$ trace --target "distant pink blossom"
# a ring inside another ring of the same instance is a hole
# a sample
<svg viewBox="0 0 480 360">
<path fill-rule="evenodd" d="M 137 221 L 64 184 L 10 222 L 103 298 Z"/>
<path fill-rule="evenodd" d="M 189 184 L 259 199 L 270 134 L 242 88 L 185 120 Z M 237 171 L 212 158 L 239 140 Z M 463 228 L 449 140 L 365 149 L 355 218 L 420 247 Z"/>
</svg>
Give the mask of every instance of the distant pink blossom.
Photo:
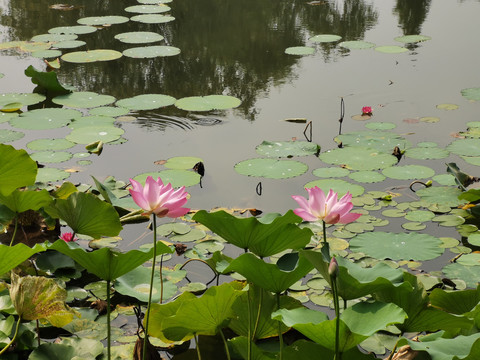
<svg viewBox="0 0 480 360">
<path fill-rule="evenodd" d="M 63 241 L 68 242 L 77 241 L 78 239 L 74 237 L 74 234 L 70 232 L 66 232 L 66 233 L 61 234 L 60 239 L 65 240 Z"/>
<path fill-rule="evenodd" d="M 191 209 L 182 207 L 187 201 L 187 193 L 184 186 L 174 191 L 171 184 L 164 185 L 160 177 L 156 181 L 150 176 L 148 176 L 144 187 L 137 181 L 130 179 L 132 189 L 129 190 L 135 203 L 145 211 L 144 215 L 154 214 L 158 217 L 166 217 L 174 218 L 182 216 L 189 212 Z"/>
<path fill-rule="evenodd" d="M 351 200 L 352 198 L 352 194 L 348 192 L 338 201 L 338 194 L 331 189 L 326 197 L 322 189 L 315 186 L 314 188 L 308 188 L 306 189 L 309 195 L 309 200 L 301 196 L 291 196 L 300 206 L 300 208 L 295 209 L 294 213 L 307 221 L 316 221 L 321 220 L 328 224 L 337 224 L 335 223 L 347 224 L 352 222 L 359 218 L 361 214 L 350 212 L 353 207 Z"/>
<path fill-rule="evenodd" d="M 362 109 L 362 115 L 372 115 L 372 108 L 369 106 L 364 106 Z"/>
</svg>

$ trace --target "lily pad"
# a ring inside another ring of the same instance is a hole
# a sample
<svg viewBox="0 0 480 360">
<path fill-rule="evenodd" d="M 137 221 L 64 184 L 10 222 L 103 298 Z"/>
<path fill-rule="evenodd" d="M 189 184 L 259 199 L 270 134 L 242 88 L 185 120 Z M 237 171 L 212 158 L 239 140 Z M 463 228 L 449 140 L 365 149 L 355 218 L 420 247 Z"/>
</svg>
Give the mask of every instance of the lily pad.
<svg viewBox="0 0 480 360">
<path fill-rule="evenodd" d="M 343 145 L 343 147 L 360 147 L 371 148 L 386 153 L 391 154 L 392 150 L 397 146 L 401 149 L 409 148 L 409 143 L 405 138 L 398 134 L 392 132 L 375 130 L 376 131 L 367 130 L 365 131 L 355 131 L 337 136 L 334 140 L 338 143 Z"/>
<path fill-rule="evenodd" d="M 173 188 L 177 188 L 183 186 L 187 187 L 197 185 L 200 181 L 200 175 L 195 172 L 191 171 L 174 169 L 170 169 L 157 172 L 152 172 L 140 174 L 134 177 L 134 180 L 144 183 L 147 177 L 147 176 L 151 176 L 156 180 L 159 176 L 164 184 L 171 183 Z"/>
<path fill-rule="evenodd" d="M 335 42 L 341 39 L 342 37 L 338 35 L 330 34 L 319 34 L 321 35 L 316 35 L 312 37 L 309 38 L 309 41 L 311 41 L 315 43 L 322 43 Z"/>
<path fill-rule="evenodd" d="M 435 216 L 433 212 L 425 210 L 415 210 L 408 212 L 405 217 L 407 220 L 417 222 L 424 222 L 432 220 Z"/>
<path fill-rule="evenodd" d="M 301 56 L 310 55 L 315 53 L 315 48 L 304 46 L 299 46 L 295 47 L 290 47 L 286 49 L 285 48 L 285 53 L 291 55 L 297 55 Z"/>
<path fill-rule="evenodd" d="M 163 35 L 153 32 L 142 32 L 136 31 L 138 32 L 130 32 L 117 34 L 114 38 L 124 43 L 137 44 L 144 43 L 148 43 L 160 41 L 164 39 Z"/>
<path fill-rule="evenodd" d="M 234 167 L 237 172 L 242 175 L 278 179 L 284 179 L 298 176 L 303 174 L 308 170 L 308 166 L 305 164 L 297 161 L 289 160 L 281 160 L 266 158 L 255 158 L 253 159 L 245 160 L 238 163 Z"/>
<path fill-rule="evenodd" d="M 188 111 L 202 111 L 221 110 L 239 107 L 242 101 L 232 96 L 220 95 L 209 95 L 207 96 L 197 96 L 182 98 L 176 101 L 175 106 L 180 109 Z"/>
<path fill-rule="evenodd" d="M 108 126 L 92 126 L 82 127 L 72 130 L 72 132 L 66 136 L 67 140 L 74 142 L 78 144 L 89 144 L 96 141 L 101 141 L 105 143 L 111 142 L 117 140 L 123 135 L 124 131 L 123 129 L 112 126 L 106 125 Z"/>
<path fill-rule="evenodd" d="M 40 163 L 58 163 L 68 161 L 71 157 L 72 159 L 72 154 L 68 152 L 61 151 L 41 151 L 43 152 L 39 152 L 31 154 L 31 158 L 36 161 Z"/>
<path fill-rule="evenodd" d="M 78 129 L 82 127 L 86 127 L 97 126 L 106 127 L 110 126 L 114 127 L 115 118 L 110 117 L 106 116 L 94 115 L 90 115 L 88 116 L 78 117 L 71 122 L 68 127 L 72 129 Z"/>
<path fill-rule="evenodd" d="M 125 23 L 129 21 L 129 18 L 122 16 L 99 16 L 95 17 L 89 17 L 81 18 L 77 20 L 77 23 L 82 25 L 101 26 L 117 24 Z"/>
<path fill-rule="evenodd" d="M 16 117 L 20 115 L 17 113 L 10 113 L 0 112 L 0 123 L 2 123 L 7 122 Z"/>
<path fill-rule="evenodd" d="M 427 116 L 429 117 L 422 117 L 419 119 L 421 122 L 430 123 L 436 123 L 440 121 L 440 118 L 431 116 Z"/>
<path fill-rule="evenodd" d="M 59 49 L 70 49 L 80 47 L 86 45 L 86 42 L 84 41 L 76 40 L 72 40 L 70 41 L 63 41 L 55 44 L 55 47 Z"/>
<path fill-rule="evenodd" d="M 387 168 L 397 163 L 398 159 L 394 156 L 390 154 L 380 152 L 374 149 L 359 147 L 346 147 L 344 148 L 334 149 L 323 153 L 319 156 L 321 160 L 327 163 L 337 165 L 345 165 L 348 169 L 357 170 L 374 170 Z"/>
<path fill-rule="evenodd" d="M 362 186 L 355 184 L 351 184 L 351 183 L 341 179 L 321 179 L 319 180 L 315 180 L 305 184 L 304 188 L 311 188 L 316 186 L 322 189 L 326 194 L 331 189 L 336 192 L 337 192 L 339 196 L 342 196 L 349 192 L 354 196 L 358 196 L 363 194 L 365 190 Z"/>
<path fill-rule="evenodd" d="M 127 57 L 136 58 L 150 58 L 159 57 L 174 56 L 180 54 L 181 50 L 177 47 L 169 46 L 157 45 L 159 46 L 136 47 L 123 51 L 123 55 Z"/>
<path fill-rule="evenodd" d="M 435 175 L 434 170 L 428 167 L 420 165 L 406 165 L 402 166 L 395 166 L 387 168 L 382 170 L 382 173 L 386 176 L 393 179 L 406 180 L 422 179 L 429 178 Z"/>
<path fill-rule="evenodd" d="M 114 102 L 115 98 L 109 95 L 102 95 L 97 93 L 91 92 L 74 92 L 69 94 L 55 97 L 51 100 L 57 104 L 71 107 L 76 108 L 90 108 L 102 106 L 110 104 Z"/>
<path fill-rule="evenodd" d="M 461 190 L 455 187 L 429 187 L 416 191 L 416 193 L 422 200 L 430 202 L 430 203 L 444 205 L 452 207 L 457 207 L 457 206 L 465 203 L 466 201 L 457 199 L 462 192 Z"/>
<path fill-rule="evenodd" d="M 382 53 L 395 54 L 401 53 L 408 52 L 408 50 L 407 48 L 394 45 L 390 45 L 392 46 L 379 46 L 375 48 L 375 50 Z"/>
<path fill-rule="evenodd" d="M 341 167 L 327 167 L 325 168 L 319 168 L 312 171 L 312 175 L 322 178 L 329 178 L 342 177 L 347 176 L 350 172 L 349 170 Z"/>
<path fill-rule="evenodd" d="M 37 184 L 38 183 L 46 183 L 55 182 L 67 179 L 70 175 L 71 174 L 63 170 L 55 168 L 50 168 L 46 167 L 44 168 L 39 168 L 38 171 L 36 179 Z"/>
<path fill-rule="evenodd" d="M 54 34 L 85 34 L 92 33 L 98 30 L 97 29 L 97 28 L 93 26 L 80 25 L 76 25 L 74 26 L 65 26 L 52 28 L 48 30 L 49 33 Z"/>
<path fill-rule="evenodd" d="M 43 102 L 47 98 L 43 95 L 34 93 L 8 93 L 4 94 L 0 94 L 0 108 L 2 108 L 6 105 L 12 103 L 19 103 L 24 106 L 28 106 L 36 104 Z"/>
<path fill-rule="evenodd" d="M 62 138 L 56 138 L 54 139 L 37 139 L 27 143 L 27 147 L 32 150 L 38 151 L 49 150 L 63 150 L 68 149 L 76 145 L 74 143 Z"/>
<path fill-rule="evenodd" d="M 175 20 L 175 18 L 171 16 L 156 14 L 144 14 L 140 15 L 132 16 L 131 20 L 134 21 L 144 23 L 153 24 L 166 23 Z"/>
<path fill-rule="evenodd" d="M 386 177 L 378 172 L 374 171 L 356 171 L 358 172 L 353 172 L 348 175 L 349 178 L 358 182 L 363 183 L 374 183 L 383 181 Z"/>
<path fill-rule="evenodd" d="M 453 263 L 443 267 L 442 271 L 448 278 L 453 279 L 462 279 L 466 283 L 468 287 L 472 288 L 476 288 L 479 283 L 478 279 L 480 279 L 480 266 L 467 266 L 457 263 Z"/>
<path fill-rule="evenodd" d="M 404 43 L 415 43 L 424 41 L 431 40 L 431 37 L 423 35 L 407 35 L 403 36 L 395 37 L 395 40 Z"/>
<path fill-rule="evenodd" d="M 175 98 L 167 95 L 159 94 L 142 94 L 144 95 L 139 95 L 129 98 L 118 100 L 115 105 L 131 110 L 148 110 L 157 109 L 163 107 L 169 106 L 174 104 L 176 100 Z"/>
<path fill-rule="evenodd" d="M 172 169 L 186 169 L 184 170 L 192 169 L 196 163 L 204 161 L 200 158 L 196 157 L 173 157 L 168 159 L 164 165 L 166 167 Z"/>
<path fill-rule="evenodd" d="M 451 174 L 440 174 L 433 177 L 431 178 L 435 181 L 441 185 L 446 186 L 452 186 L 456 185 L 456 181 L 454 176 Z"/>
<path fill-rule="evenodd" d="M 31 55 L 36 58 L 54 58 L 58 57 L 62 55 L 62 52 L 58 50 L 48 49 L 50 50 L 42 50 L 33 52 Z"/>
<path fill-rule="evenodd" d="M 377 232 L 362 233 L 350 240 L 350 249 L 354 252 L 361 252 L 377 259 L 410 260 L 421 261 L 433 259 L 443 254 L 444 249 L 439 247 L 443 242 L 435 237 L 427 234 L 413 233 L 392 233 L 375 231 Z"/>
<path fill-rule="evenodd" d="M 125 115 L 129 113 L 129 110 L 125 108 L 121 107 L 111 106 L 106 106 L 102 107 L 99 107 L 89 110 L 89 114 L 92 115 L 106 116 L 113 117 L 121 116 Z"/>
<path fill-rule="evenodd" d="M 167 12 L 171 10 L 171 8 L 167 6 L 162 4 L 158 5 L 150 5 L 146 4 L 148 5 L 136 5 L 130 6 L 124 9 L 126 12 L 144 14 L 151 14 L 162 13 Z"/>
<path fill-rule="evenodd" d="M 6 143 L 18 140 L 24 137 L 25 135 L 24 133 L 12 130 L 4 129 L 0 129 L 0 144 L 2 143 Z"/>
<path fill-rule="evenodd" d="M 445 158 L 449 156 L 449 151 L 436 147 L 418 147 L 416 148 L 410 148 L 406 150 L 405 155 L 407 157 L 415 159 L 429 160 L 430 159 L 441 159 Z"/>
<path fill-rule="evenodd" d="M 92 50 L 72 52 L 62 55 L 61 59 L 67 62 L 76 63 L 87 63 L 99 61 L 108 61 L 115 60 L 122 57 L 122 53 L 115 50 L 103 49 L 96 49 Z"/>
<path fill-rule="evenodd" d="M 440 104 L 435 107 L 438 109 L 450 111 L 452 110 L 456 110 L 460 107 L 458 105 L 449 103 L 443 103 L 445 104 Z"/>
<path fill-rule="evenodd" d="M 457 139 L 448 145 L 446 149 L 452 153 L 457 155 L 466 156 L 480 156 L 480 139 Z"/>
<path fill-rule="evenodd" d="M 370 42 L 362 41 L 358 40 L 360 41 L 345 41 L 340 43 L 339 46 L 342 47 L 353 50 L 354 49 L 366 49 L 375 47 L 375 44 Z"/>
<path fill-rule="evenodd" d="M 40 130 L 47 129 L 53 129 L 62 127 L 68 124 L 75 117 L 81 116 L 81 112 L 73 109 L 53 108 L 44 108 L 42 109 L 37 109 L 26 112 L 11 120 L 10 123 L 13 127 L 24 129 Z"/>
<path fill-rule="evenodd" d="M 260 155 L 271 157 L 283 157 L 304 156 L 313 155 L 319 153 L 320 149 L 320 146 L 314 143 L 306 141 L 290 141 L 282 142 L 280 141 L 276 142 L 264 141 L 256 147 L 256 152 Z"/>
<path fill-rule="evenodd" d="M 75 34 L 61 34 L 50 33 L 46 34 L 43 34 L 37 35 L 31 38 L 31 41 L 38 42 L 49 42 L 53 43 L 63 41 L 73 40 L 77 39 L 78 36 Z"/>
<path fill-rule="evenodd" d="M 365 127 L 371 130 L 390 130 L 395 128 L 397 126 L 393 123 L 387 122 L 370 122 L 366 124 Z"/>
<path fill-rule="evenodd" d="M 480 87 L 475 87 L 477 88 L 470 88 L 462 89 L 461 92 L 462 96 L 463 96 L 467 99 L 472 101 L 476 101 L 480 100 Z"/>
</svg>

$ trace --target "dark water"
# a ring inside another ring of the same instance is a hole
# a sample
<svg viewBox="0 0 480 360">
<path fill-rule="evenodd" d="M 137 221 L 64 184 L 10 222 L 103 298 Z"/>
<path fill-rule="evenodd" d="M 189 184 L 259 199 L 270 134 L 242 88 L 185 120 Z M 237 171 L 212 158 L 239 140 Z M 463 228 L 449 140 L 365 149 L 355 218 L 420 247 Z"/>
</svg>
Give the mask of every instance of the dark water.
<svg viewBox="0 0 480 360">
<path fill-rule="evenodd" d="M 106 147 L 101 157 L 91 158 L 94 162 L 69 180 L 91 182 L 90 174 L 101 179 L 111 174 L 122 181 L 144 172 L 160 170 L 153 162 L 175 156 L 198 156 L 204 160 L 206 172 L 202 187 L 190 187 L 190 207 L 207 209 L 217 206 L 258 208 L 267 211 L 284 211 L 295 206 L 290 194 L 303 194 L 303 184 L 315 179 L 310 171 L 328 165 L 313 157 L 300 160 L 309 164 L 309 172 L 299 177 L 287 180 L 262 180 L 263 190 L 261 197 L 254 191 L 260 179 L 245 177 L 236 173 L 233 167 L 237 162 L 257 156 L 254 148 L 264 140 L 285 141 L 294 138 L 303 139 L 304 124 L 284 123 L 284 118 L 305 118 L 313 123 L 313 141 L 321 145 L 323 151 L 337 147 L 332 138 L 337 134 L 341 97 L 346 104 L 344 132 L 364 129 L 365 123 L 351 120 L 366 105 L 374 107 L 373 121 L 387 121 L 397 124 L 395 132 L 403 134 L 414 144 L 420 141 L 434 141 L 443 147 L 453 140 L 451 133 L 464 130 L 468 121 L 479 120 L 480 104 L 467 102 L 460 94 L 460 89 L 480 86 L 478 67 L 480 52 L 477 36 L 480 32 L 480 3 L 476 1 L 385 0 L 373 1 L 324 1 L 312 6 L 305 1 L 253 0 L 176 0 L 169 4 L 176 20 L 170 23 L 151 25 L 132 22 L 115 25 L 78 38 L 87 42 L 87 49 L 124 49 L 130 47 L 115 40 L 114 35 L 128 31 L 155 31 L 166 37 L 164 43 L 181 49 L 181 55 L 166 58 L 144 59 L 123 58 L 108 62 L 88 64 L 71 64 L 63 62 L 58 74 L 60 80 L 80 90 L 112 95 L 119 99 L 146 93 L 162 93 L 178 98 L 197 95 L 224 94 L 239 97 L 243 104 L 235 110 L 199 114 L 220 120 L 205 124 L 194 120 L 193 115 L 172 107 L 133 115 L 137 117 L 136 121 L 119 125 L 126 130 L 127 144 Z M 134 16 L 124 11 L 125 6 L 135 5 L 136 1 L 71 1 L 77 7 L 69 12 L 49 9 L 55 1 L 0 0 L 0 41 L 27 40 L 53 27 L 74 25 L 79 17 L 113 15 Z M 0 71 L 6 75 L 0 81 L 0 92 L 30 92 L 34 86 L 22 73 L 31 64 L 43 71 L 44 65 L 39 59 L 0 50 Z M 410 51 L 400 54 L 385 54 L 372 50 L 346 50 L 335 44 L 312 44 L 307 38 L 318 34 L 338 34 L 343 41 L 364 40 L 380 45 L 403 45 L 394 40 L 395 36 L 418 34 L 432 36 L 430 41 L 407 45 Z M 34 138 L 66 135 L 68 129 L 53 131 L 33 131 L 11 145 L 21 147 Z M 285 47 L 308 45 L 316 47 L 316 55 L 301 57 L 284 54 Z M 425 116 L 437 116 L 441 120 L 437 124 L 413 123 L 406 120 Z M 390 186 L 406 186 L 404 182 L 391 181 L 366 187 L 370 189 L 381 190 Z M 449 112 L 435 108 L 442 103 L 457 103 L 461 108 Z M 444 161 L 428 163 L 440 173 L 445 172 Z M 477 171 L 456 157 L 445 161 L 457 161 L 465 171 Z M 58 166 L 67 167 L 76 165 L 72 160 Z M 1 128 L 9 128 L 9 124 L 0 124 Z M 74 151 L 84 151 L 80 145 Z M 407 159 L 402 164 L 414 163 Z"/>
</svg>

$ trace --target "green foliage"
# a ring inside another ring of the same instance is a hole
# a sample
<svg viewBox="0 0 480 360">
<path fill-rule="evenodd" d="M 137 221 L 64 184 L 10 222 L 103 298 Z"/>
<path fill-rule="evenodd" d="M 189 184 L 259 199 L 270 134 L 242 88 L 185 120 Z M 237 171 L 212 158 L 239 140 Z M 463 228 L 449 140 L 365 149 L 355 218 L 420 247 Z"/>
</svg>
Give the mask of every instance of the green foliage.
<svg viewBox="0 0 480 360">
<path fill-rule="evenodd" d="M 0 144 L 0 194 L 7 195 L 16 189 L 25 186 L 32 185 L 34 184 L 37 171 L 37 164 L 29 156 L 25 150 L 17 150 L 11 145 Z"/>
</svg>

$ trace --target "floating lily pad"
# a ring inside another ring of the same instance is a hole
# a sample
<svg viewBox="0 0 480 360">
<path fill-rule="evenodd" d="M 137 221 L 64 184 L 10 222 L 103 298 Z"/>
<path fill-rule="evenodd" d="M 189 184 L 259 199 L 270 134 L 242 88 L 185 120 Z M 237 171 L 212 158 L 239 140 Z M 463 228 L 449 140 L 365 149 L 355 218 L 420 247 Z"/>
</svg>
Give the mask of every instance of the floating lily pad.
<svg viewBox="0 0 480 360">
<path fill-rule="evenodd" d="M 53 43 L 48 42 L 25 42 L 20 47 L 20 51 L 30 52 L 50 49 Z"/>
<path fill-rule="evenodd" d="M 452 226 L 450 227 L 461 225 L 465 222 L 465 218 L 461 216 L 452 214 L 446 214 L 444 215 L 440 215 L 433 218 L 432 221 L 437 222 L 442 226 Z"/>
<path fill-rule="evenodd" d="M 164 39 L 163 35 L 153 32 L 128 32 L 126 33 L 117 34 L 114 38 L 124 43 L 137 44 L 144 43 L 148 43 L 160 41 Z"/>
<path fill-rule="evenodd" d="M 472 101 L 476 101 L 480 100 L 480 87 L 475 87 L 477 88 L 470 88 L 462 89 L 461 92 L 462 96 L 463 96 L 467 99 Z"/>
<path fill-rule="evenodd" d="M 339 46 L 349 49 L 353 50 L 354 49 L 365 49 L 372 48 L 376 45 L 374 43 L 363 41 L 344 41 L 339 44 Z"/>
<path fill-rule="evenodd" d="M 405 155 L 407 157 L 415 159 L 420 159 L 424 160 L 433 159 L 441 159 L 445 158 L 449 156 L 449 151 L 436 147 L 419 147 L 415 148 L 410 148 L 406 150 Z"/>
<path fill-rule="evenodd" d="M 440 118 L 431 116 L 427 116 L 429 117 L 422 117 L 419 119 L 421 122 L 430 123 L 436 123 L 440 121 Z"/>
<path fill-rule="evenodd" d="M 456 185 L 456 181 L 454 176 L 450 174 L 441 174 L 439 175 L 435 175 L 432 179 L 441 185 L 448 186 L 452 186 Z"/>
<path fill-rule="evenodd" d="M 297 161 L 289 160 L 281 160 L 266 158 L 256 158 L 254 159 L 245 160 L 238 163 L 234 167 L 237 172 L 242 175 L 278 179 L 284 179 L 298 176 L 303 174 L 308 170 L 308 166 L 305 164 Z"/>
<path fill-rule="evenodd" d="M 12 103 L 19 103 L 24 106 L 28 106 L 40 103 L 46 99 L 44 95 L 33 93 L 7 93 L 5 94 L 0 94 L 0 108 L 2 108 L 6 105 Z"/>
<path fill-rule="evenodd" d="M 76 108 L 90 108 L 102 106 L 110 104 L 114 102 L 115 98 L 109 95 L 102 95 L 97 93 L 91 92 L 74 92 L 69 94 L 55 97 L 51 100 L 57 104 L 71 107 Z"/>
<path fill-rule="evenodd" d="M 406 180 L 424 179 L 429 178 L 435 175 L 435 171 L 428 167 L 420 165 L 406 165 L 402 166 L 395 166 L 387 168 L 382 170 L 382 173 L 386 176 L 393 179 Z"/>
<path fill-rule="evenodd" d="M 383 181 L 386 177 L 380 173 L 375 171 L 359 171 L 357 172 L 353 172 L 348 175 L 351 179 L 361 183 L 374 183 Z"/>
<path fill-rule="evenodd" d="M 448 145 L 446 149 L 452 153 L 457 155 L 470 156 L 480 156 L 480 139 L 457 139 Z"/>
<path fill-rule="evenodd" d="M 38 58 L 55 58 L 61 56 L 62 52 L 58 50 L 39 50 L 41 51 L 36 51 L 31 54 L 33 57 Z"/>
<path fill-rule="evenodd" d="M 74 129 L 78 129 L 82 127 L 86 127 L 97 126 L 106 127 L 110 126 L 114 127 L 115 118 L 105 116 L 95 115 L 86 116 L 77 118 L 72 121 L 68 126 L 69 128 Z"/>
<path fill-rule="evenodd" d="M 129 21 L 130 20 L 126 17 L 122 16 L 100 16 L 96 17 L 89 17 L 81 18 L 77 20 L 77 23 L 83 25 L 102 26 L 106 25 L 119 24 L 124 23 Z"/>
<path fill-rule="evenodd" d="M 176 101 L 175 106 L 180 109 L 188 111 L 202 111 L 221 110 L 239 107 L 242 101 L 232 96 L 220 95 L 209 95 L 207 96 L 197 96 L 182 98 Z"/>
<path fill-rule="evenodd" d="M 303 46 L 298 46 L 296 47 L 290 47 L 286 49 L 285 48 L 285 53 L 291 55 L 299 55 L 301 56 L 314 54 L 315 53 L 315 49 L 311 47 Z"/>
<path fill-rule="evenodd" d="M 80 25 L 76 25 L 74 26 L 65 26 L 52 28 L 48 30 L 49 33 L 54 34 L 85 34 L 92 33 L 98 30 L 97 29 L 97 28 L 93 26 Z"/>
<path fill-rule="evenodd" d="M 30 155 L 32 159 L 39 162 L 40 163 L 58 163 L 68 161 L 72 156 L 72 154 L 68 152 L 60 151 L 44 151 L 40 152 L 37 152 Z"/>
<path fill-rule="evenodd" d="M 480 266 L 467 266 L 456 263 L 452 263 L 444 267 L 442 271 L 448 278 L 453 279 L 462 279 L 466 283 L 468 287 L 472 288 L 476 288 L 479 282 L 478 279 L 480 279 Z"/>
<path fill-rule="evenodd" d="M 391 154 L 381 153 L 374 149 L 359 147 L 348 147 L 344 148 L 334 149 L 323 153 L 319 156 L 321 160 L 327 163 L 337 165 L 344 165 L 348 168 L 354 170 L 374 170 L 387 168 L 397 163 L 398 159 Z"/>
<path fill-rule="evenodd" d="M 0 123 L 8 122 L 9 121 L 18 116 L 20 115 L 17 113 L 10 113 L 0 112 Z"/>
<path fill-rule="evenodd" d="M 435 216 L 433 212 L 425 210 L 415 210 L 408 212 L 405 217 L 407 220 L 417 222 L 424 222 L 432 220 Z"/>
<path fill-rule="evenodd" d="M 338 167 L 328 167 L 326 168 L 320 168 L 313 170 L 312 174 L 315 176 L 322 178 L 329 178 L 342 177 L 347 176 L 350 172 L 350 170 L 344 168 Z"/>
<path fill-rule="evenodd" d="M 395 37 L 395 40 L 404 43 L 415 43 L 424 41 L 431 40 L 431 37 L 423 35 L 407 35 L 403 36 Z"/>
<path fill-rule="evenodd" d="M 159 45 L 157 46 L 137 47 L 129 49 L 123 51 L 123 55 L 128 57 L 135 58 L 150 58 L 159 57 L 174 56 L 180 54 L 181 50 L 179 48 L 171 46 L 163 46 Z"/>
<path fill-rule="evenodd" d="M 320 146 L 314 143 L 306 141 L 288 141 L 284 142 L 278 141 L 276 142 L 264 141 L 256 147 L 256 152 L 260 155 L 271 157 L 281 157 L 304 156 L 313 155 L 319 153 L 320 149 Z"/>
<path fill-rule="evenodd" d="M 25 135 L 24 133 L 16 131 L 5 129 L 0 129 L 0 143 L 6 143 L 18 140 L 24 137 Z"/>
<path fill-rule="evenodd" d="M 161 4 L 159 5 L 136 5 L 130 6 L 124 9 L 126 12 L 144 14 L 151 14 L 162 13 L 167 12 L 171 10 L 171 8 L 165 5 Z"/>
<path fill-rule="evenodd" d="M 456 207 L 466 202 L 463 200 L 459 200 L 458 197 L 462 192 L 461 190 L 455 187 L 429 187 L 416 191 L 416 193 L 422 200 L 427 201 L 434 204 L 439 204 L 448 206 L 452 207 Z"/>
<path fill-rule="evenodd" d="M 167 95 L 157 94 L 146 94 L 142 95 L 138 95 L 133 97 L 120 100 L 116 101 L 116 105 L 130 110 L 148 110 L 157 109 L 163 107 L 169 106 L 174 104 L 176 100 L 175 98 Z"/>
<path fill-rule="evenodd" d="M 92 143 L 96 141 L 101 141 L 105 143 L 117 140 L 123 135 L 124 131 L 123 129 L 112 126 L 90 126 L 86 127 L 81 127 L 77 129 L 72 130 L 70 134 L 66 136 L 67 140 L 80 144 L 88 144 Z"/>
<path fill-rule="evenodd" d="M 63 41 L 55 44 L 55 47 L 59 49 L 70 49 L 80 47 L 86 45 L 86 42 L 84 41 L 76 40 L 72 40 L 70 41 Z"/>
<path fill-rule="evenodd" d="M 480 166 L 480 156 L 461 156 L 465 161 L 466 162 L 473 165 Z"/>
<path fill-rule="evenodd" d="M 363 194 L 365 189 L 361 186 L 356 184 L 352 184 L 344 180 L 340 179 L 321 179 L 319 180 L 315 180 L 305 184 L 304 188 L 311 188 L 316 186 L 322 189 L 326 194 L 331 189 L 336 192 L 337 192 L 339 196 L 342 196 L 349 192 L 354 196 L 358 196 Z"/>
<path fill-rule="evenodd" d="M 433 259 L 443 254 L 444 249 L 439 247 L 443 242 L 435 237 L 427 234 L 413 233 L 393 233 L 376 231 L 360 234 L 350 240 L 350 249 L 355 252 L 361 252 L 377 259 L 408 260 L 422 261 Z"/>
<path fill-rule="evenodd" d="M 49 150 L 63 150 L 68 149 L 76 145 L 74 143 L 62 138 L 57 138 L 55 139 L 37 139 L 32 141 L 27 144 L 27 147 L 32 150 L 38 151 Z"/>
<path fill-rule="evenodd" d="M 419 231 L 425 229 L 426 227 L 427 226 L 423 223 L 419 222 L 407 222 L 400 225 L 406 230 L 415 231 Z"/>
<path fill-rule="evenodd" d="M 55 182 L 67 179 L 70 175 L 71 174 L 61 169 L 44 167 L 45 168 L 39 168 L 37 173 L 36 182 L 43 183 Z"/>
<path fill-rule="evenodd" d="M 440 104 L 435 107 L 438 109 L 450 111 L 452 110 L 456 110 L 460 107 L 459 106 L 455 104 L 445 103 L 444 104 Z"/>
<path fill-rule="evenodd" d="M 175 20 L 175 18 L 171 16 L 156 14 L 144 14 L 140 15 L 132 16 L 131 20 L 134 21 L 144 23 L 153 24 L 166 23 Z"/>
<path fill-rule="evenodd" d="M 111 106 L 106 106 L 104 107 L 99 107 L 89 110 L 90 115 L 106 116 L 113 117 L 121 116 L 125 115 L 129 113 L 129 110 L 125 108 L 121 107 Z"/>
<path fill-rule="evenodd" d="M 390 130 L 395 128 L 397 126 L 393 123 L 387 122 L 370 122 L 366 124 L 365 127 L 372 130 Z"/>
<path fill-rule="evenodd" d="M 77 39 L 78 36 L 75 34 L 67 34 L 49 33 L 47 34 L 43 34 L 32 37 L 31 41 L 38 42 L 51 42 L 53 43 L 63 41 L 73 40 Z"/>
<path fill-rule="evenodd" d="M 383 53 L 395 54 L 407 52 L 408 50 L 407 48 L 394 45 L 390 45 L 392 46 L 379 46 L 374 49 L 377 51 Z"/>
<path fill-rule="evenodd" d="M 122 57 L 122 53 L 115 50 L 103 49 L 97 49 L 95 50 L 82 51 L 72 52 L 62 55 L 61 59 L 67 62 L 76 63 L 87 63 L 99 61 L 108 61 L 115 60 Z"/>
<path fill-rule="evenodd" d="M 321 35 L 316 35 L 308 39 L 311 41 L 317 43 L 323 43 L 334 42 L 340 40 L 342 37 L 338 35 L 328 34 L 319 34 Z"/>
<path fill-rule="evenodd" d="M 164 184 L 171 183 L 174 188 L 177 188 L 183 186 L 187 187 L 192 186 L 199 184 L 200 180 L 200 175 L 195 172 L 191 171 L 174 169 L 170 169 L 157 172 L 152 172 L 140 174 L 134 177 L 134 180 L 144 183 L 147 177 L 147 176 L 151 176 L 156 180 L 159 176 Z"/>
<path fill-rule="evenodd" d="M 204 161 L 200 158 L 196 157 L 173 157 L 168 159 L 164 165 L 166 167 L 172 169 L 191 169 L 199 162 Z"/>
<path fill-rule="evenodd" d="M 41 109 L 37 109 L 26 112 L 11 120 L 10 123 L 13 127 L 24 129 L 32 129 L 36 130 L 47 129 L 53 129 L 62 127 L 68 124 L 75 117 L 81 116 L 81 112 L 73 109 L 53 108 L 45 108 Z"/>
</svg>

